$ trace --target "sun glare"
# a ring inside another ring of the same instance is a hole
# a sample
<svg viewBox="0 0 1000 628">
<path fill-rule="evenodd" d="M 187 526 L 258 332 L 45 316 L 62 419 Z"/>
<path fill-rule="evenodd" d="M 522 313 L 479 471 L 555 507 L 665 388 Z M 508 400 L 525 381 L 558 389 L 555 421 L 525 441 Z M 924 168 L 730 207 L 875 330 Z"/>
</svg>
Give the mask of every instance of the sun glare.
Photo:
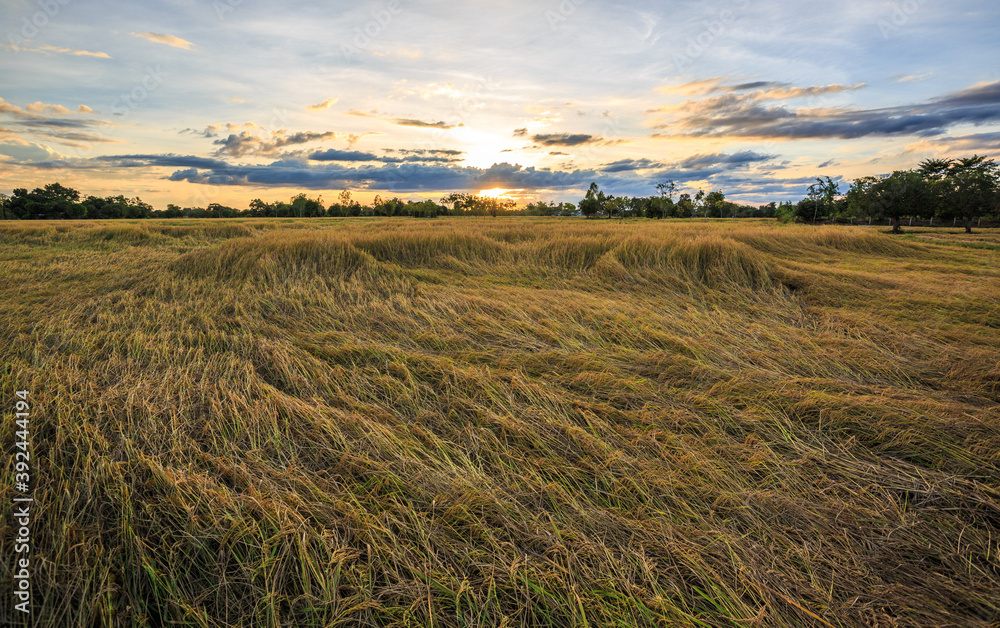
<svg viewBox="0 0 1000 628">
<path fill-rule="evenodd" d="M 516 190 L 512 190 L 501 188 L 492 188 L 488 189 L 480 190 L 479 195 L 480 196 L 491 198 L 508 198 L 507 193 Z"/>
</svg>

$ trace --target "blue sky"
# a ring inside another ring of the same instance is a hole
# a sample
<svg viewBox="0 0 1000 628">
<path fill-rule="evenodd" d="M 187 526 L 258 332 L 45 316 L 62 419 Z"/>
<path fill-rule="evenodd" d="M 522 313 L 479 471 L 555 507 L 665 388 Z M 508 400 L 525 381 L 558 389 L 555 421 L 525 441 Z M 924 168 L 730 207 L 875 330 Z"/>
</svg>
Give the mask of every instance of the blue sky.
<svg viewBox="0 0 1000 628">
<path fill-rule="evenodd" d="M 655 195 L 655 183 L 672 178 L 686 191 L 722 189 L 730 199 L 748 202 L 798 200 L 817 175 L 843 179 L 913 167 L 930 156 L 1000 155 L 1000 4 L 993 0 L 820 1 L 734 0 L 641 2 L 585 0 L 461 3 L 407 0 L 314 3 L 253 0 L 181 0 L 156 2 L 0 0 L 0 193 L 57 180 L 89 194 L 139 196 L 161 209 L 169 202 L 190 206 L 219 202 L 244 208 L 252 198 L 283 199 L 302 191 L 331 200 L 344 188 L 363 201 L 377 195 L 435 199 L 449 192 L 506 189 L 517 199 L 577 200 L 593 180 L 613 194 Z"/>
</svg>

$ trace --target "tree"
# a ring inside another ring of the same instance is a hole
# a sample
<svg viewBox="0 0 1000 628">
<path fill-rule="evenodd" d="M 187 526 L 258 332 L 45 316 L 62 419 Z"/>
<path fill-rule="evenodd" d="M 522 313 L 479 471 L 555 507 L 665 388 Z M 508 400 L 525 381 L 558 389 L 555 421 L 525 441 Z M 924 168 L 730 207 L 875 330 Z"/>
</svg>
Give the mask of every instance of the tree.
<svg viewBox="0 0 1000 628">
<path fill-rule="evenodd" d="M 77 190 L 63 186 L 59 182 L 44 185 L 44 188 L 34 190 L 33 193 L 44 199 L 52 201 L 63 201 L 75 202 L 79 200 L 80 194 Z"/>
<path fill-rule="evenodd" d="M 726 208 L 725 195 L 721 190 L 711 192 L 704 196 L 703 203 L 706 209 L 706 216 L 714 216 L 723 217 Z"/>
<path fill-rule="evenodd" d="M 890 218 L 893 233 L 901 233 L 900 220 L 903 216 L 912 216 L 926 213 L 931 204 L 930 185 L 918 171 L 895 171 L 890 175 L 879 180 L 867 191 L 870 195 L 869 208 L 870 215 L 877 218 Z"/>
<path fill-rule="evenodd" d="M 66 211 L 66 217 L 72 219 L 81 219 L 86 217 L 87 213 L 87 207 L 81 203 L 72 203 Z"/>
<path fill-rule="evenodd" d="M 668 180 L 657 184 L 656 187 L 660 194 L 660 203 L 657 205 L 660 213 L 659 218 L 666 218 L 668 208 L 673 207 L 673 197 L 677 190 L 678 189 L 676 183 L 672 180 Z"/>
<path fill-rule="evenodd" d="M 696 210 L 689 193 L 682 193 L 678 198 L 677 206 L 679 215 L 682 216 L 687 216 L 694 217 L 694 215 Z"/>
<path fill-rule="evenodd" d="M 457 214 L 472 212 L 472 208 L 475 196 L 467 193 L 459 193 L 453 192 L 441 198 L 441 203 L 447 206 L 451 206 L 452 210 Z"/>
<path fill-rule="evenodd" d="M 581 212 L 584 216 L 590 218 L 601 214 L 604 209 L 604 205 L 606 201 L 606 197 L 604 193 L 600 191 L 596 182 L 592 182 L 584 199 L 580 201 L 578 205 Z"/>
<path fill-rule="evenodd" d="M 699 189 L 699 191 L 695 194 L 692 209 L 692 216 L 697 212 L 701 210 L 704 206 L 705 193 L 704 190 Z"/>
<path fill-rule="evenodd" d="M 833 182 L 830 177 L 825 177 L 825 182 L 823 178 L 817 178 L 817 182 L 808 188 L 807 195 L 809 203 L 803 205 L 801 202 L 802 209 L 812 209 L 812 222 L 815 224 L 819 218 L 826 217 L 829 209 L 833 207 L 835 197 L 840 194 L 839 183 Z M 804 219 L 806 218 L 800 211 L 799 215 Z"/>
<path fill-rule="evenodd" d="M 975 155 L 952 162 L 946 175 L 947 203 L 943 213 L 947 217 L 953 217 L 964 220 L 966 233 L 971 233 L 973 224 L 976 218 L 989 214 L 1000 204 L 1000 175 L 997 170 L 997 164 L 984 156 Z"/>
<path fill-rule="evenodd" d="M 625 197 L 617 197 L 610 195 L 605 200 L 604 207 L 609 219 L 616 215 L 623 218 L 628 206 L 629 199 Z"/>
<path fill-rule="evenodd" d="M 847 205 L 847 210 L 853 217 L 872 216 L 872 210 L 871 206 L 873 197 L 873 189 L 880 179 L 874 176 L 864 176 L 854 180 L 845 196 L 845 200 Z"/>
</svg>

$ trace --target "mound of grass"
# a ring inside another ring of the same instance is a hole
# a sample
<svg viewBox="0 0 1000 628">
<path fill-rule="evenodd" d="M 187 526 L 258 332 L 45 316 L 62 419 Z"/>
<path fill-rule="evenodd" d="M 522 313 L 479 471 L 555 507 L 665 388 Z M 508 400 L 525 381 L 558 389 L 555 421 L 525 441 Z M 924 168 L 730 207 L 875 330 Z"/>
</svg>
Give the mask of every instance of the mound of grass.
<svg viewBox="0 0 1000 628">
<path fill-rule="evenodd" d="M 997 253 L 929 229 L 903 241 L 867 228 L 819 228 L 728 221 L 435 220 L 301 220 L 0 226 L 0 253 L 7 277 L 0 302 L 4 391 L 30 390 L 34 511 L 31 561 L 34 625 L 137 626 L 992 626 L 1000 617 L 1000 327 Z M 0 485 L 0 555 L 13 556 L 13 454 L 8 444 Z M 13 404 L 7 402 L 0 431 L 4 443 L 14 443 Z M 18 622 L 11 595 L 2 595 L 0 621 Z M 11 561 L 3 562 L 0 587 L 13 590 Z"/>
</svg>

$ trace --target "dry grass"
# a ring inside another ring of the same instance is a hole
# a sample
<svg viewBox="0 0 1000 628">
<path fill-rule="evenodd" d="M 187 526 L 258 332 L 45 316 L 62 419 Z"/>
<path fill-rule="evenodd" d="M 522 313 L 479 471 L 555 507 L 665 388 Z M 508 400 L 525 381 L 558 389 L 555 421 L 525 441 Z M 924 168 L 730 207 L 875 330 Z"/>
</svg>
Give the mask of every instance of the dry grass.
<svg viewBox="0 0 1000 628">
<path fill-rule="evenodd" d="M 33 563 L 36 625 L 88 626 L 995 626 L 1000 616 L 1000 235 L 923 229 L 897 239 L 868 228 L 814 228 L 745 222 L 609 222 L 487 219 L 153 222 L 0 225 L 3 391 L 31 390 L 36 509 Z M 0 556 L 12 557 L 12 455 L 2 464 Z M 7 401 L 0 436 L 9 453 L 15 428 Z M 12 590 L 11 560 L 3 560 L 0 588 Z M 0 619 L 11 616 L 11 595 L 1 594 Z"/>
</svg>

